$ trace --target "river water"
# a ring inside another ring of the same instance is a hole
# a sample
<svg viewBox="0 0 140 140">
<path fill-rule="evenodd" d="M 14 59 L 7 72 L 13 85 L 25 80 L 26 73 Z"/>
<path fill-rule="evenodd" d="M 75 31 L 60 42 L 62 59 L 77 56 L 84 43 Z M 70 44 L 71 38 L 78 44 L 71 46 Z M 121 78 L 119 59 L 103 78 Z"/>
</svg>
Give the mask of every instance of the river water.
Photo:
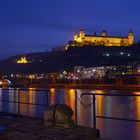
<svg viewBox="0 0 140 140">
<path fill-rule="evenodd" d="M 112 94 L 116 94 L 120 95 L 124 94 L 140 94 L 140 92 L 134 92 L 114 90 L 94 90 L 72 89 L 59 89 L 51 88 L 49 93 L 46 91 L 37 91 L 30 89 L 28 90 L 30 91 L 21 91 L 19 95 L 20 99 L 20 102 L 42 104 L 46 105 L 47 103 L 47 97 L 49 97 L 49 105 L 52 105 L 58 103 L 64 103 L 68 105 L 72 108 L 74 112 L 73 118 L 75 121 L 75 100 L 76 102 L 77 101 L 77 123 L 84 126 L 93 127 L 93 103 L 92 96 L 83 96 L 81 99 L 81 93 L 85 92 L 86 93 L 107 94 L 105 93 Z M 140 96 L 135 97 L 115 96 L 106 96 L 98 95 L 100 96 L 96 96 L 96 115 L 98 116 L 115 117 L 140 120 Z M 97 119 L 97 128 L 100 129 L 101 137 L 111 140 L 140 140 L 140 122 L 136 122 L 117 120 L 98 118 Z M 20 114 L 24 115 L 33 116 L 41 118 L 43 117 L 43 113 L 46 109 L 46 106 L 40 106 L 25 104 L 24 103 L 19 106 L 16 103 L 0 102 L 0 111 L 15 113 L 17 113 L 18 107 L 20 108 Z M 0 89 L 0 98 L 1 100 L 12 101 L 18 101 L 18 90 L 4 90 Z M 76 99 L 75 97 L 75 93 L 77 93 L 77 100 Z M 49 96 L 46 95 L 48 94 Z"/>
</svg>

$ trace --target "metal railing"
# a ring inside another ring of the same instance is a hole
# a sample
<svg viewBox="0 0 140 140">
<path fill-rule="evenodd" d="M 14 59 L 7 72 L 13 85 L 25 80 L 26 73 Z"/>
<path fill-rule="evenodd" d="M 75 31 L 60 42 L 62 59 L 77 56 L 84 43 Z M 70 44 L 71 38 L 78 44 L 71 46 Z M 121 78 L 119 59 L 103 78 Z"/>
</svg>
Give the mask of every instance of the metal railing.
<svg viewBox="0 0 140 140">
<path fill-rule="evenodd" d="M 81 94 L 81 98 L 84 96 L 92 96 L 93 102 L 93 128 L 96 128 L 96 118 L 100 118 L 111 119 L 116 120 L 129 121 L 140 122 L 140 120 L 132 119 L 123 118 L 117 117 L 103 116 L 96 115 L 96 96 L 107 96 L 116 97 L 114 96 L 123 97 L 140 97 L 140 94 L 105 94 L 97 93 L 99 94 L 93 93 L 83 93 Z"/>
<path fill-rule="evenodd" d="M 49 105 L 49 90 L 41 89 L 32 89 L 28 90 L 30 89 L 26 89 L 14 88 L 16 89 L 12 88 L 9 89 L 3 88 L 2 91 L 16 91 L 17 96 L 16 97 L 16 101 L 14 100 L 15 101 L 11 100 L 8 100 L 0 99 L 0 102 L 11 103 L 17 104 L 17 113 L 15 114 L 20 115 L 21 115 L 20 107 L 22 104 L 29 105 L 40 106 L 44 107 L 48 107 Z M 21 100 L 20 93 L 24 91 L 28 92 L 31 91 L 42 91 L 46 92 L 46 104 L 37 103 L 23 102 Z"/>
<path fill-rule="evenodd" d="M 4 102 L 17 104 L 17 114 L 20 115 L 21 115 L 21 113 L 20 108 L 22 104 L 31 105 L 46 107 L 48 107 L 50 105 L 49 102 L 49 94 L 50 90 L 38 89 L 29 89 L 31 90 L 27 89 L 1 89 L 4 90 L 12 90 L 16 91 L 17 95 L 17 99 L 16 100 L 18 101 L 12 101 L 1 99 L 0 98 L 0 102 Z M 96 115 L 96 105 L 98 105 L 98 102 L 96 102 L 96 96 L 111 96 L 112 98 L 117 96 L 122 97 L 140 97 L 140 94 L 105 94 L 97 93 L 99 94 L 93 93 L 81 93 L 81 99 L 85 96 L 92 96 L 92 100 L 93 116 L 93 127 L 96 128 L 96 123 L 97 125 L 96 118 L 112 119 L 116 120 L 131 121 L 140 122 L 140 120 L 132 119 L 122 118 L 118 117 L 102 116 Z M 44 91 L 46 95 L 46 104 L 35 103 L 23 102 L 22 102 L 20 98 L 20 93 L 23 91 Z M 78 94 L 79 93 L 75 92 L 75 112 L 74 110 L 75 114 L 75 121 L 76 125 L 78 121 L 77 118 L 77 114 L 78 116 L 77 112 L 78 108 L 77 110 L 78 104 Z"/>
</svg>

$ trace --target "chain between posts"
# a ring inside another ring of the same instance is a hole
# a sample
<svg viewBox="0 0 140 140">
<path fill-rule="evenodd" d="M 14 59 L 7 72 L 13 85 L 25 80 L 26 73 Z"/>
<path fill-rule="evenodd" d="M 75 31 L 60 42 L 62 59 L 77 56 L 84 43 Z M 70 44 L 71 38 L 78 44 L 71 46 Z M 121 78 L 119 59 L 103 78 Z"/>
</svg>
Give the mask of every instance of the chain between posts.
<svg viewBox="0 0 140 140">
<path fill-rule="evenodd" d="M 92 102 L 88 104 L 84 104 L 78 96 L 77 98 L 82 105 L 86 108 L 87 107 L 89 107 L 94 103 Z"/>
</svg>

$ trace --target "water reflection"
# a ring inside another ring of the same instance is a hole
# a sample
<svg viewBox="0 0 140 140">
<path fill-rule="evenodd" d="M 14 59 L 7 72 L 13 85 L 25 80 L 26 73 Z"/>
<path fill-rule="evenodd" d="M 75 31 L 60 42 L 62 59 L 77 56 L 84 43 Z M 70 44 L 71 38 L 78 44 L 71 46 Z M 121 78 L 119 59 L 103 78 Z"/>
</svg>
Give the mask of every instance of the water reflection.
<svg viewBox="0 0 140 140">
<path fill-rule="evenodd" d="M 98 108 L 96 108 L 98 116 L 102 116 L 103 114 L 103 108 L 102 110 L 103 104 L 103 96 L 99 95 L 100 96 L 96 96 L 96 107 Z M 102 90 L 96 90 L 95 93 L 98 94 L 104 94 L 104 91 Z"/>
<path fill-rule="evenodd" d="M 27 105 L 23 103 L 25 103 L 29 101 L 27 100 L 28 96 L 28 93 L 26 96 L 26 91 L 21 91 L 20 94 L 20 100 L 18 101 L 22 102 L 20 105 L 20 113 L 23 113 L 21 114 L 26 115 L 26 113 L 28 110 Z"/>
<path fill-rule="evenodd" d="M 65 102 L 64 103 L 68 105 L 72 108 L 73 111 L 75 111 L 75 92 L 77 92 L 73 89 L 69 89 L 65 90 L 65 92 L 64 96 Z M 75 119 L 75 112 L 73 115 L 73 119 Z"/>
<path fill-rule="evenodd" d="M 33 89 L 30 88 L 29 91 L 29 103 L 31 104 L 35 103 L 35 95 Z M 27 111 L 31 114 L 29 115 L 34 115 L 34 113 L 30 113 L 34 111 L 31 111 L 35 109 L 33 109 L 33 105 L 29 105 L 29 110 Z"/>
<path fill-rule="evenodd" d="M 98 95 L 100 96 L 96 96 L 96 112 L 98 116 L 99 116 L 122 117 L 132 119 L 139 119 L 140 121 L 140 97 L 128 97 L 122 96 L 124 97 L 110 96 L 106 96 Z M 78 97 L 77 102 L 78 106 L 78 112 L 77 112 L 80 117 L 80 118 L 84 119 L 88 113 L 90 117 L 91 115 L 92 117 L 92 109 L 93 111 L 92 104 L 92 96 L 85 96 L 81 99 L 81 93 L 86 93 L 90 92 L 98 94 L 103 94 L 107 93 L 114 94 L 114 93 L 121 94 L 126 94 L 124 93 L 125 92 L 112 90 L 113 91 L 99 90 L 86 90 L 76 89 L 78 90 L 72 89 L 59 89 L 51 88 L 50 90 L 49 103 L 50 105 L 58 103 L 64 103 L 70 106 L 73 110 L 75 113 L 75 94 L 76 92 Z M 47 93 L 44 91 L 36 91 L 32 89 L 29 89 L 29 91 L 20 91 L 20 99 L 19 101 L 22 102 L 21 106 L 20 104 L 20 109 L 21 113 L 26 114 L 35 115 L 36 113 L 34 112 L 38 112 L 40 111 L 35 109 L 38 108 L 34 105 L 28 105 L 23 103 L 30 103 L 30 104 L 34 103 L 41 104 L 46 104 L 47 100 Z M 0 99 L 8 100 L 13 101 L 18 101 L 18 94 L 18 90 L 3 90 L 3 92 L 0 88 Z M 1 110 L 6 109 L 10 111 L 11 109 L 14 113 L 15 108 L 18 106 L 12 103 L 3 103 L 3 105 L 0 101 L 0 108 Z M 130 94 L 140 94 L 140 92 L 127 92 Z M 89 121 L 91 125 L 91 120 L 89 120 Z"/>
<path fill-rule="evenodd" d="M 81 96 L 82 92 L 87 93 L 106 94 L 104 93 L 113 94 L 134 94 L 140 94 L 140 92 L 128 92 L 112 90 L 90 90 L 76 89 L 78 90 L 72 89 L 58 89 L 52 88 L 50 89 L 49 98 L 49 105 L 52 105 L 58 103 L 64 103 L 70 106 L 74 112 L 73 119 L 75 119 L 75 93 L 77 93 L 77 112 L 78 124 L 86 126 L 93 126 L 93 100 L 92 96 L 84 96 L 82 99 Z M 129 97 L 105 96 L 100 95 L 96 96 L 96 112 L 97 116 L 105 116 L 116 117 L 134 119 L 139 119 L 140 121 L 140 97 Z M 140 127 L 140 123 L 130 122 L 118 121 L 114 120 L 100 119 L 98 117 L 97 122 L 97 127 L 100 128 L 102 136 L 107 137 L 105 138 L 110 138 L 122 140 L 126 139 L 128 140 L 132 140 L 132 136 L 135 140 L 140 140 L 140 133 L 139 135 Z M 20 106 L 20 113 L 24 115 L 34 116 L 41 117 L 43 116 L 43 113 L 46 109 L 46 105 L 45 107 L 41 106 L 31 105 L 24 104 L 24 102 L 30 103 L 45 104 L 47 104 L 47 92 L 45 91 L 37 91 L 30 89 L 28 90 L 30 91 L 21 91 L 20 94 L 20 102 L 23 102 Z M 0 88 L 0 99 L 8 100 L 13 101 L 18 101 L 18 91 L 8 90 L 4 90 L 3 92 Z M 9 103 L 4 103 L 0 102 L 0 111 L 16 112 L 18 107 L 17 104 Z"/>
<path fill-rule="evenodd" d="M 54 88 L 50 88 L 50 105 L 54 105 L 55 103 L 56 93 L 56 89 Z"/>
<path fill-rule="evenodd" d="M 135 97 L 135 108 L 136 114 L 135 112 L 136 116 L 136 119 L 140 119 L 140 96 L 139 97 Z M 140 95 L 140 93 L 140 92 L 134 92 L 134 94 Z"/>
</svg>

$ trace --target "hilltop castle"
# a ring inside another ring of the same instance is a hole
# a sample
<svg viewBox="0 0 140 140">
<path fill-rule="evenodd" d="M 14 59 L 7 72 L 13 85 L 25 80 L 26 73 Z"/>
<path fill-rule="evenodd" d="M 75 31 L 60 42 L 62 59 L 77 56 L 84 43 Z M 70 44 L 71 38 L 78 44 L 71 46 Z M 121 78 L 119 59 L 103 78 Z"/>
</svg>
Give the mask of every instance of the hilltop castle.
<svg viewBox="0 0 140 140">
<path fill-rule="evenodd" d="M 74 36 L 74 41 L 68 41 L 70 42 L 66 45 L 66 49 L 70 46 L 83 46 L 87 45 L 98 46 L 130 46 L 134 44 L 134 36 L 132 31 L 130 30 L 131 31 L 127 34 L 129 35 L 125 37 L 115 36 L 108 36 L 106 31 L 103 31 L 101 35 L 100 36 L 95 33 L 93 34 L 95 35 L 86 35 L 84 31 L 85 30 L 81 30 L 79 34 L 77 32 Z"/>
</svg>

